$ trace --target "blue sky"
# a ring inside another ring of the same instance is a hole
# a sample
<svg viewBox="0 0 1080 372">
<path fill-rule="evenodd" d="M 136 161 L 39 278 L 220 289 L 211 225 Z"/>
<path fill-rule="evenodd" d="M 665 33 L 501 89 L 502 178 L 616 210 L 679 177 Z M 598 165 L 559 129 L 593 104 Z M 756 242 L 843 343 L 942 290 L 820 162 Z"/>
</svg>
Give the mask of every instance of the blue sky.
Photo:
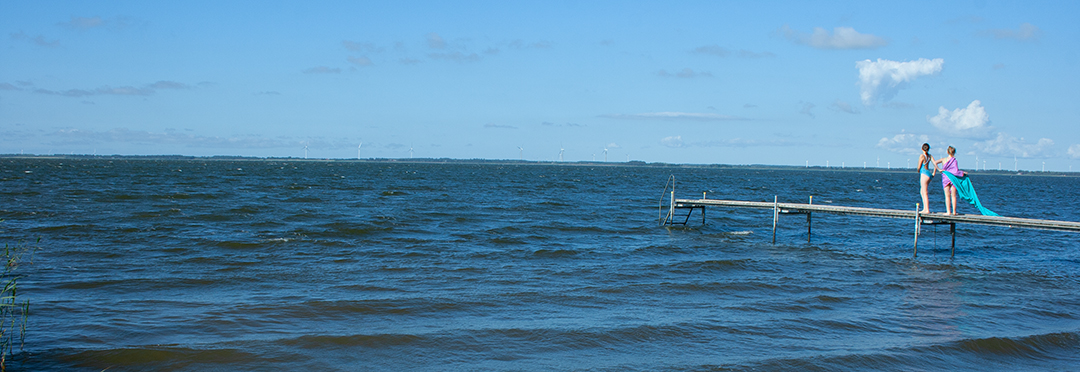
<svg viewBox="0 0 1080 372">
<path fill-rule="evenodd" d="M 306 156 L 313 158 L 352 158 L 361 157 L 559 160 L 604 160 L 645 162 L 914 167 L 919 144 L 929 142 L 940 157 L 947 145 L 958 147 L 961 167 L 1014 168 L 1080 171 L 1080 74 L 1074 64 L 1080 60 L 1080 2 L 929 1 L 925 2 L 602 2 L 265 2 L 253 7 L 246 2 L 2 1 L 0 5 L 0 153 L 63 154 Z"/>
</svg>

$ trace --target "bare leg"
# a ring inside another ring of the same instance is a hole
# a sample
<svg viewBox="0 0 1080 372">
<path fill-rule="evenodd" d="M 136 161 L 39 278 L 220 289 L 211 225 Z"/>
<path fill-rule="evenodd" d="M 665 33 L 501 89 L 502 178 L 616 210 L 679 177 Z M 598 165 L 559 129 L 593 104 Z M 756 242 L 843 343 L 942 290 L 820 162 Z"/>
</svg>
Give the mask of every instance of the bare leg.
<svg viewBox="0 0 1080 372">
<path fill-rule="evenodd" d="M 922 209 L 921 213 L 930 213 L 928 202 L 928 185 L 931 177 L 920 173 L 921 183 L 921 193 L 923 209 Z"/>
<path fill-rule="evenodd" d="M 955 185 L 950 185 L 949 190 L 948 197 L 951 203 L 951 214 L 956 215 L 958 211 L 956 210 L 957 206 L 958 192 Z"/>
<path fill-rule="evenodd" d="M 946 208 L 944 213 L 947 215 L 951 215 L 951 211 L 950 206 L 952 205 L 950 201 L 951 194 L 950 191 L 950 185 L 947 186 L 944 186 L 943 191 L 945 198 L 945 204 Z"/>
</svg>

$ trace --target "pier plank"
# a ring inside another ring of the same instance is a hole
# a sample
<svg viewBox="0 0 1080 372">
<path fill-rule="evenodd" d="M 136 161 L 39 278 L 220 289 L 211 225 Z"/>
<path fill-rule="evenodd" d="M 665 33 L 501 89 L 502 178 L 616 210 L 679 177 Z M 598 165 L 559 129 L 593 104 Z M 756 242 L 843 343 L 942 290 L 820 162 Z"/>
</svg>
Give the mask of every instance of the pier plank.
<svg viewBox="0 0 1080 372">
<path fill-rule="evenodd" d="M 1015 217 L 972 215 L 968 214 L 948 215 L 933 213 L 917 213 L 923 223 L 960 223 L 1025 228 L 1080 232 L 1080 222 L 1035 219 Z M 818 212 L 835 214 L 887 218 L 916 219 L 916 211 L 912 210 L 881 209 L 875 208 L 841 206 L 795 203 L 775 203 L 775 207 L 779 208 L 780 212 L 785 214 Z M 707 206 L 761 209 L 774 209 L 774 202 L 762 202 L 710 199 L 675 199 L 674 203 L 675 208 L 697 208 Z"/>
</svg>

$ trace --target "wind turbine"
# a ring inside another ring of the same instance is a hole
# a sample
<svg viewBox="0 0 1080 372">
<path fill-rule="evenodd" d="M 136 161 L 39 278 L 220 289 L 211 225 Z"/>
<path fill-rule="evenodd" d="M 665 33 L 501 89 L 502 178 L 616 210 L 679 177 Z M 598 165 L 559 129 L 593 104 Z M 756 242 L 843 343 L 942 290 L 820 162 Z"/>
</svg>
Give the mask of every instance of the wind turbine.
<svg viewBox="0 0 1080 372">
<path fill-rule="evenodd" d="M 562 162 L 563 160 L 563 155 L 565 150 L 561 145 L 559 155 L 559 161 Z"/>
<path fill-rule="evenodd" d="M 410 152 L 410 159 L 414 158 L 413 157 L 413 147 L 414 146 L 410 145 L 409 154 Z"/>
<path fill-rule="evenodd" d="M 358 146 L 358 150 L 357 159 L 359 160 L 361 157 L 360 149 L 362 148 L 362 142 L 360 142 L 360 144 Z"/>
<path fill-rule="evenodd" d="M 519 160 L 523 160 L 523 148 L 522 146 L 518 146 L 519 152 Z"/>
<path fill-rule="evenodd" d="M 304 158 L 307 159 L 308 159 L 308 145 L 305 145 L 304 148 L 304 154 L 305 154 Z"/>
<path fill-rule="evenodd" d="M 603 150 L 604 157 L 604 161 L 606 162 L 608 161 L 607 159 L 608 149 L 605 147 Z"/>
</svg>

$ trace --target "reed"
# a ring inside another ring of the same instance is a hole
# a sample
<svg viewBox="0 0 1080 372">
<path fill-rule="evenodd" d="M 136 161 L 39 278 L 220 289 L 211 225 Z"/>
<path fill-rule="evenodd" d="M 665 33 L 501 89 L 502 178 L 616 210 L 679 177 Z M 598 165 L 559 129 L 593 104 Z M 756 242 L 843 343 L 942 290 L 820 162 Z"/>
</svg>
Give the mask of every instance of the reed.
<svg viewBox="0 0 1080 372">
<path fill-rule="evenodd" d="M 3 272 L 0 276 L 0 281 L 4 284 L 3 289 L 0 293 L 0 371 L 6 371 L 6 363 L 14 353 L 14 346 L 17 341 L 21 349 L 25 340 L 26 328 L 29 312 L 29 300 L 19 300 L 18 295 L 18 281 L 22 276 L 17 272 L 20 262 L 32 263 L 33 254 L 37 249 L 40 238 L 32 245 L 20 244 L 10 245 L 5 242 L 3 252 Z"/>
</svg>

